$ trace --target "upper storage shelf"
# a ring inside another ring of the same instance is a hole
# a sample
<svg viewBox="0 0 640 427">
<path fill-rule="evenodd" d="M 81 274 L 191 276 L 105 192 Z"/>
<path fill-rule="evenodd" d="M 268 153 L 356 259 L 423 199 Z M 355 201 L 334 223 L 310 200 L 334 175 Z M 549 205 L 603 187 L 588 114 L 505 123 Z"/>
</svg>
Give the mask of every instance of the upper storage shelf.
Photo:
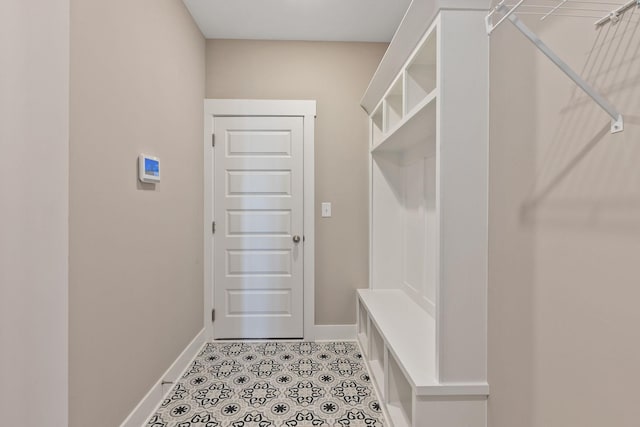
<svg viewBox="0 0 640 427">
<path fill-rule="evenodd" d="M 428 96 L 437 86 L 437 31 L 433 30 L 429 35 L 410 62 L 405 71 L 406 101 L 406 111 L 410 112 Z"/>
<path fill-rule="evenodd" d="M 419 1 L 413 0 L 410 5 L 389 46 L 376 72 L 360 102 L 361 106 L 371 115 L 382 98 L 399 73 L 404 62 L 413 52 L 425 33 L 425 27 L 434 20 L 440 8 L 445 6 L 446 0 L 431 0 Z M 474 9 L 479 0 L 456 0 L 458 4 L 465 1 L 465 8 Z"/>
<path fill-rule="evenodd" d="M 371 150 L 372 153 L 385 152 L 404 152 L 410 150 L 415 154 L 414 150 L 420 150 L 422 157 L 428 157 L 435 153 L 436 111 L 436 106 L 437 90 L 434 89 L 417 105 L 413 109 L 411 113 L 401 119 L 387 132 L 381 132 L 378 141 L 374 141 L 374 145 Z"/>
<path fill-rule="evenodd" d="M 372 115 L 373 134 L 371 151 L 375 153 L 380 152 L 402 152 L 417 149 L 422 151 L 425 157 L 435 152 L 436 110 L 436 103 L 438 94 L 437 81 L 437 35 L 438 29 L 437 22 L 434 22 L 420 42 L 419 46 L 400 71 L 380 102 Z"/>
</svg>

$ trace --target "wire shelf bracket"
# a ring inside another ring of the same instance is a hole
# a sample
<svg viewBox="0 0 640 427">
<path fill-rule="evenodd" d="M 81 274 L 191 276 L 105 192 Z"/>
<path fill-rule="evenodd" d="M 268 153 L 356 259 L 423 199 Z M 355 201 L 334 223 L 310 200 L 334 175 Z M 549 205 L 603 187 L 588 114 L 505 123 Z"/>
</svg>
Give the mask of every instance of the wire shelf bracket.
<svg viewBox="0 0 640 427">
<path fill-rule="evenodd" d="M 640 7 L 640 0 L 631 0 L 612 11 L 606 16 L 595 22 L 595 26 L 599 27 L 603 25 L 608 22 L 616 23 L 620 20 L 620 15 L 626 11 L 634 6 Z"/>
<path fill-rule="evenodd" d="M 602 96 L 594 89 L 578 74 L 570 67 L 557 55 L 531 30 L 521 21 L 515 13 L 516 9 L 525 1 L 521 0 L 510 8 L 505 5 L 503 0 L 486 16 L 486 25 L 488 36 L 504 21 L 508 20 L 550 60 L 568 77 L 601 107 L 612 119 L 611 126 L 611 133 L 617 133 L 624 130 L 624 125 L 623 116 Z M 493 24 L 493 17 L 501 16 L 497 23 Z"/>
</svg>

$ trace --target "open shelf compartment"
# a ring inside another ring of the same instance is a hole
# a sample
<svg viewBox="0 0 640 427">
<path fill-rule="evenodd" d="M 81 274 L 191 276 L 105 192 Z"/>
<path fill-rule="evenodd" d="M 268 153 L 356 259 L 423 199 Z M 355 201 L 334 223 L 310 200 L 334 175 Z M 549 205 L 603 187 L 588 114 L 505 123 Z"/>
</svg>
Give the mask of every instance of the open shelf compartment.
<svg viewBox="0 0 640 427">
<path fill-rule="evenodd" d="M 387 132 L 391 131 L 402 122 L 404 115 L 404 97 L 403 78 L 401 73 L 391 87 L 384 99 L 384 112 L 385 124 L 384 131 Z"/>
<path fill-rule="evenodd" d="M 398 126 L 389 132 L 384 134 L 382 138 L 373 141 L 372 153 L 381 152 L 395 152 L 401 154 L 403 158 L 428 157 L 434 156 L 436 151 L 436 140 L 435 136 L 436 132 L 437 112 L 437 90 L 434 89 L 431 93 L 427 95 L 415 109 L 409 115 L 404 117 Z"/>
<path fill-rule="evenodd" d="M 405 426 L 409 427 L 412 426 L 413 410 L 413 394 L 411 385 L 407 380 L 394 357 L 388 356 L 388 388 L 387 409 L 395 427 Z"/>
<path fill-rule="evenodd" d="M 429 33 L 421 46 L 410 61 L 405 69 L 405 82 L 406 92 L 405 96 L 407 113 L 411 112 L 417 106 L 437 87 L 437 31 L 434 29 Z"/>
<path fill-rule="evenodd" d="M 369 364 L 372 376 L 377 385 L 381 393 L 385 394 L 384 360 L 385 346 L 383 338 L 375 326 L 371 324 L 370 335 L 370 341 Z"/>
</svg>

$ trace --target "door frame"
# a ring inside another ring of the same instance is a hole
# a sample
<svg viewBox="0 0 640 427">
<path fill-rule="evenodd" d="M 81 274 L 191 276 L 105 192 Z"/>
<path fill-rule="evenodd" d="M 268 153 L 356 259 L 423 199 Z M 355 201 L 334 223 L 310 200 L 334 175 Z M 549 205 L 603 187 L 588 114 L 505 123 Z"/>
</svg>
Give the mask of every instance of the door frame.
<svg viewBox="0 0 640 427">
<path fill-rule="evenodd" d="M 211 320 L 214 306 L 214 281 L 213 244 L 216 235 L 212 231 L 215 198 L 213 194 L 214 190 L 214 170 L 215 150 L 212 146 L 212 136 L 215 117 L 242 116 L 303 117 L 303 228 L 304 246 L 303 269 L 303 332 L 305 340 L 315 340 L 315 239 L 314 232 L 315 220 L 314 169 L 314 140 L 316 109 L 316 100 L 254 100 L 232 99 L 204 99 L 204 106 L 204 254 L 203 258 L 204 274 L 203 280 L 204 292 L 204 327 L 207 340 L 213 340 L 215 323 Z"/>
</svg>

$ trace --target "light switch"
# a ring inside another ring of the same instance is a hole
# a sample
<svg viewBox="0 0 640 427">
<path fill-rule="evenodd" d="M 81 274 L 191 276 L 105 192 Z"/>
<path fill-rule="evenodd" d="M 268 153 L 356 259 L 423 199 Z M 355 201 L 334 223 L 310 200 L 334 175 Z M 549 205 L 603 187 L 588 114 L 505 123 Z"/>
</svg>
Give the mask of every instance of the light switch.
<svg viewBox="0 0 640 427">
<path fill-rule="evenodd" d="M 331 203 L 329 202 L 322 202 L 321 207 L 321 216 L 324 217 L 330 217 L 332 216 L 331 207 Z"/>
</svg>

